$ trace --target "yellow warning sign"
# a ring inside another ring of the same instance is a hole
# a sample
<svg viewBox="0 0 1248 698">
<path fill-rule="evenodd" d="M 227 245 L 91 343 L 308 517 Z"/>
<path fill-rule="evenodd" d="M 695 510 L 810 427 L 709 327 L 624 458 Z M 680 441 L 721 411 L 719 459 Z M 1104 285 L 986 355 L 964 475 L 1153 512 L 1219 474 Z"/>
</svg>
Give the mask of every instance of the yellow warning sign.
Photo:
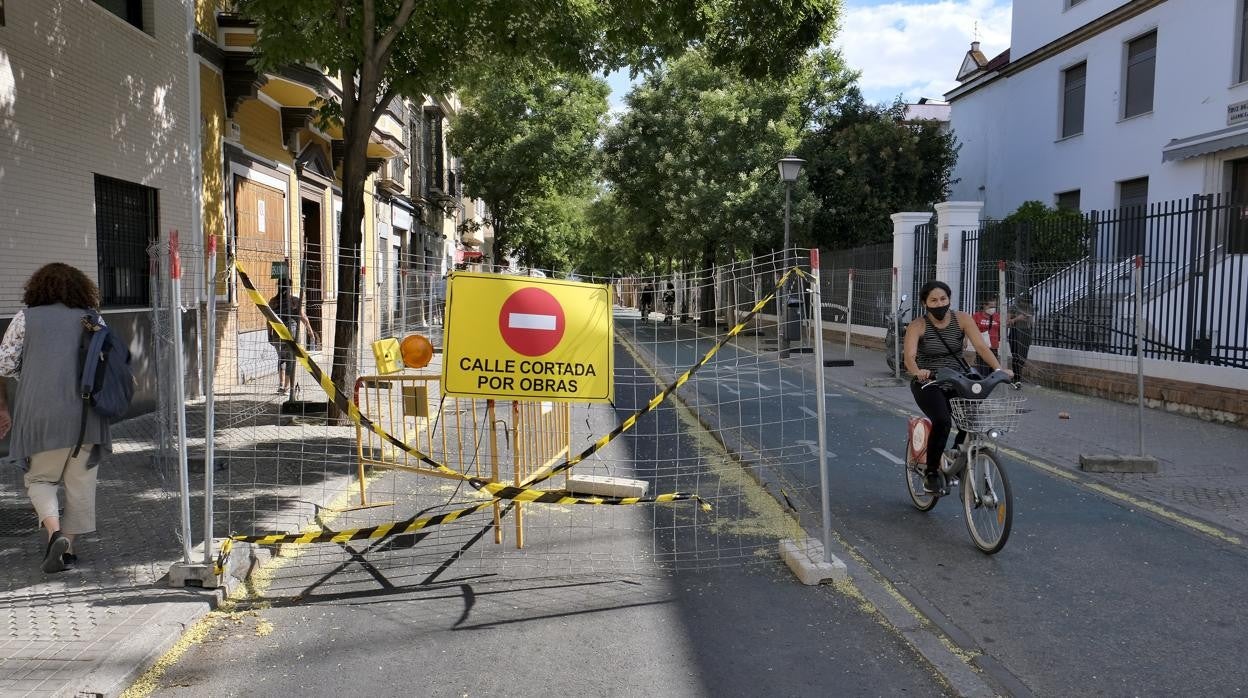
<svg viewBox="0 0 1248 698">
<path fill-rule="evenodd" d="M 613 327 L 611 290 L 609 286 L 559 280 L 457 271 L 449 277 L 443 358 L 443 392 L 452 396 L 590 402 L 610 402 L 613 398 Z"/>
</svg>

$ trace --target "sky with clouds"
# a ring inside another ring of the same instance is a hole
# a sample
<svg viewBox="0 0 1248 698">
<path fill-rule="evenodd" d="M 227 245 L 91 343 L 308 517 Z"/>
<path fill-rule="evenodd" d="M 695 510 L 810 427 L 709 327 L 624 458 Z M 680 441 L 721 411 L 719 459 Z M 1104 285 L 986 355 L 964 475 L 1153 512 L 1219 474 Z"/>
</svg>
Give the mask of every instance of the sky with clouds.
<svg viewBox="0 0 1248 698">
<path fill-rule="evenodd" d="M 844 0 L 839 32 L 832 44 L 842 50 L 848 64 L 861 72 L 860 86 L 869 101 L 889 102 L 899 94 L 912 103 L 921 97 L 941 98 L 943 93 L 956 86 L 955 76 L 970 43 L 976 35 L 986 56 L 991 58 L 1009 46 L 1011 0 Z M 630 85 L 626 71 L 608 76 L 612 91 L 611 100 L 613 109 L 619 109 Z"/>
</svg>

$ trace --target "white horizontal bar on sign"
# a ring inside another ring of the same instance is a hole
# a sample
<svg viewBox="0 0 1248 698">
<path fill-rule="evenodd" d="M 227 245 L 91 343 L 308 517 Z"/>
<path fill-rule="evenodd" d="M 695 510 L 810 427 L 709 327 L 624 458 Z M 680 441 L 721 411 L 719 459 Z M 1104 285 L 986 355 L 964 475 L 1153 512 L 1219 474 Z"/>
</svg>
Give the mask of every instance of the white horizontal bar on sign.
<svg viewBox="0 0 1248 698">
<path fill-rule="evenodd" d="M 557 320 L 556 316 L 552 315 L 545 315 L 521 313 L 510 313 L 508 322 L 510 328 L 521 329 L 544 330 L 556 330 Z"/>
</svg>

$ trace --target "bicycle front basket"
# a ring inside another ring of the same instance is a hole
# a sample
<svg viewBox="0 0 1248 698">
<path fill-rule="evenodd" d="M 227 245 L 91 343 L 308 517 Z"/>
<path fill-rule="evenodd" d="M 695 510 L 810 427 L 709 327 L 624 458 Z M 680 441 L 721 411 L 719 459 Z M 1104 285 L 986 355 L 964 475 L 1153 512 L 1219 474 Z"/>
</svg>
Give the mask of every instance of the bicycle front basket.
<svg viewBox="0 0 1248 698">
<path fill-rule="evenodd" d="M 985 433 L 991 431 L 1006 432 L 1015 428 L 1018 423 L 1022 404 L 1026 398 L 1019 396 L 977 399 L 951 398 L 950 403 L 953 423 L 959 430 L 976 433 Z"/>
</svg>

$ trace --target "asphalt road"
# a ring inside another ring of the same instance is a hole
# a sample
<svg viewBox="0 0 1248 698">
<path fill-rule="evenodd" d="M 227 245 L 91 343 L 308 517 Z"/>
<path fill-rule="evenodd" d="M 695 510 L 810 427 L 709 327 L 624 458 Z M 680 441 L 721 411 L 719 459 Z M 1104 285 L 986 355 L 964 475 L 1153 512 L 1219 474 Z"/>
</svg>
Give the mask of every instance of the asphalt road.
<svg viewBox="0 0 1248 698">
<path fill-rule="evenodd" d="M 875 449 L 902 457 L 905 421 L 896 413 L 849 394 L 826 397 L 830 460 L 829 494 L 835 529 L 963 648 L 987 654 L 999 681 L 1042 695 L 1229 695 L 1248 687 L 1248 636 L 1248 595 L 1243 590 L 1248 554 L 1244 549 L 1168 523 L 1001 454 L 1014 491 L 1014 529 L 1006 549 L 994 556 L 982 555 L 969 541 L 957 497 L 947 498 L 926 515 L 913 509 L 905 492 L 901 467 Z M 791 366 L 782 370 L 774 358 L 728 345 L 703 369 L 711 379 L 692 380 L 680 393 L 686 402 L 710 414 L 725 432 L 738 436 L 764 456 L 795 453 L 792 443 L 815 432 L 813 375 Z M 650 326 L 628 329 L 641 348 L 678 372 L 692 364 L 714 343 L 686 329 Z M 784 460 L 782 476 L 817 499 L 819 474 L 810 457 Z"/>
<path fill-rule="evenodd" d="M 498 567 L 448 554 L 433 574 L 422 545 L 353 557 L 344 549 L 277 561 L 255 581 L 256 594 L 230 614 L 218 614 L 188 641 L 166 672 L 150 677 L 160 696 L 341 695 L 464 696 L 468 695 L 841 696 L 947 695 L 947 690 L 928 665 L 853 594 L 831 586 L 802 587 L 775 557 L 746 565 L 750 557 L 729 557 L 712 569 L 672 571 L 636 560 L 629 571 L 552 571 L 553 565 L 524 565 L 554 551 L 541 547 L 542 512 L 529 508 L 533 542 L 525 554 L 498 558 Z M 613 445 L 616 462 L 634 459 L 636 475 L 659 472 L 679 458 L 683 466 L 700 447 L 688 425 L 669 412 L 639 421 L 636 431 Z M 634 519 L 590 539 L 567 535 L 560 543 L 608 557 L 613 551 L 650 550 L 671 533 L 665 511 L 630 507 Z M 593 430 L 602 432 L 645 403 L 657 389 L 626 351 L 617 351 L 617 404 L 603 409 Z M 670 517 L 691 516 L 689 503 L 672 506 Z M 728 487 L 704 475 L 699 483 L 709 491 Z M 759 535 L 759 550 L 774 550 L 775 540 Z"/>
</svg>

